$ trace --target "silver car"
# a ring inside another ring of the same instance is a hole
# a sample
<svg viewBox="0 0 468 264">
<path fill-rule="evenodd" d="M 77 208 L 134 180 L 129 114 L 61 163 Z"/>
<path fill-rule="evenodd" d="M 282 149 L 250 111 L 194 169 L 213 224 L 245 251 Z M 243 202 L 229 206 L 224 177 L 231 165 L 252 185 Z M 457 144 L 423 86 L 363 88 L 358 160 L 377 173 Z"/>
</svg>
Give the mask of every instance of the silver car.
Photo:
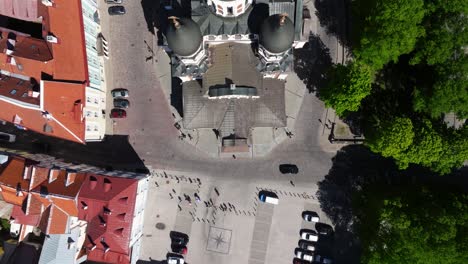
<svg viewBox="0 0 468 264">
<path fill-rule="evenodd" d="M 122 0 L 105 0 L 105 3 L 110 4 L 122 4 Z"/>
<path fill-rule="evenodd" d="M 111 93 L 113 98 L 124 97 L 129 97 L 129 91 L 127 89 L 119 88 L 117 89 L 113 89 Z"/>
<path fill-rule="evenodd" d="M 3 142 L 7 142 L 11 143 L 15 142 L 16 138 L 16 136 L 15 135 L 6 133 L 0 132 L 0 141 Z"/>
</svg>

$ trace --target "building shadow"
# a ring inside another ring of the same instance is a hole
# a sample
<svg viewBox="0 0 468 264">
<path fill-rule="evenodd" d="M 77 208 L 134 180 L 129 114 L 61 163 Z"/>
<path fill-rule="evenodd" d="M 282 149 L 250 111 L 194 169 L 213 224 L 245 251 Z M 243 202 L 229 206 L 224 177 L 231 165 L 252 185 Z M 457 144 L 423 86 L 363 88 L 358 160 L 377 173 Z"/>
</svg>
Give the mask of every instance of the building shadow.
<svg viewBox="0 0 468 264">
<path fill-rule="evenodd" d="M 350 40 L 351 16 L 351 5 L 350 0 L 315 0 L 314 3 L 316 10 L 316 15 L 318 18 L 321 26 L 325 27 L 326 31 L 328 34 L 336 36 L 339 42 L 345 47 L 350 48 L 351 46 Z"/>
<path fill-rule="evenodd" d="M 53 137 L 48 136 L 28 130 L 26 131 L 17 129 L 14 125 L 8 123 L 1 127 L 2 132 L 10 133 L 16 135 L 16 142 L 8 144 L 0 143 L 0 146 L 15 150 L 23 151 L 35 154 L 46 154 L 70 163 L 77 164 L 86 164 L 102 168 L 109 171 L 118 170 L 147 173 L 148 170 L 130 143 L 127 135 L 107 135 L 102 142 L 90 142 L 85 145 Z"/>
<path fill-rule="evenodd" d="M 326 74 L 332 65 L 332 61 L 329 50 L 317 35 L 311 35 L 308 42 L 304 46 L 303 48 L 294 50 L 294 70 L 299 78 L 303 81 L 310 93 L 311 92 L 315 92 L 324 87 L 326 83 Z"/>
<path fill-rule="evenodd" d="M 176 77 L 172 77 L 171 86 L 171 90 L 170 101 L 171 105 L 175 108 L 181 117 L 183 117 L 183 92 L 182 81 L 180 78 Z"/>
<path fill-rule="evenodd" d="M 258 3 L 254 5 L 252 10 L 247 20 L 248 27 L 251 33 L 254 34 L 258 34 L 260 29 L 260 27 L 265 19 L 269 16 L 269 8 L 268 4 L 262 3 Z"/>
<path fill-rule="evenodd" d="M 143 14 L 147 25 L 148 31 L 152 33 L 153 35 L 155 34 L 155 30 L 154 29 L 156 26 L 157 17 L 158 11 L 160 4 L 160 0 L 141 0 L 141 5 L 143 10 Z"/>
</svg>

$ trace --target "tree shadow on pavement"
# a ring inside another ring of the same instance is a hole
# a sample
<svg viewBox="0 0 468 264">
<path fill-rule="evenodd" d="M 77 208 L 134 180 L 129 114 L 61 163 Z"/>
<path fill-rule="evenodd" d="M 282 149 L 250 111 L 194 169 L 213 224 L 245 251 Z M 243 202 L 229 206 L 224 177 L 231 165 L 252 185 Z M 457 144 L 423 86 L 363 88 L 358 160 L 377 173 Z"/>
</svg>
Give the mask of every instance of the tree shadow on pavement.
<svg viewBox="0 0 468 264">
<path fill-rule="evenodd" d="M 360 145 L 351 145 L 342 148 L 333 159 L 333 165 L 325 179 L 318 183 L 318 187 L 317 196 L 322 210 L 330 219 L 335 227 L 335 263 L 351 264 L 356 263 L 360 263 L 360 242 L 354 226 L 354 216 L 352 208 L 353 196 L 356 192 L 360 190 L 365 182 L 373 179 L 390 171 L 397 170 L 392 160 L 386 159 L 374 154 L 364 146 Z"/>
<path fill-rule="evenodd" d="M 314 4 L 316 9 L 316 15 L 318 18 L 321 26 L 325 27 L 327 33 L 335 36 L 342 45 L 350 48 L 350 37 L 349 35 L 351 23 L 350 7 L 351 5 L 350 0 L 315 0 Z"/>
<path fill-rule="evenodd" d="M 392 159 L 388 159 L 373 153 L 363 145 L 350 145 L 342 148 L 332 160 L 333 165 L 325 179 L 318 183 L 317 195 L 322 210 L 330 219 L 335 227 L 335 242 L 334 249 L 335 263 L 349 264 L 360 263 L 361 242 L 359 236 L 367 231 L 374 230 L 371 226 L 378 226 L 378 217 L 372 213 L 377 213 L 378 204 L 384 198 L 376 196 L 382 193 L 400 193 L 408 186 L 419 185 L 448 186 L 447 189 L 462 188 L 468 192 L 468 179 L 466 175 L 468 168 L 464 167 L 449 175 L 441 176 L 434 173 L 421 166 L 411 166 L 405 170 L 399 170 Z M 366 197 L 370 193 L 375 195 Z"/>
<path fill-rule="evenodd" d="M 309 92 L 315 92 L 326 85 L 326 74 L 332 65 L 332 61 L 329 50 L 317 35 L 310 35 L 309 40 L 302 49 L 294 50 L 294 70 L 299 78 L 305 83 Z"/>
</svg>

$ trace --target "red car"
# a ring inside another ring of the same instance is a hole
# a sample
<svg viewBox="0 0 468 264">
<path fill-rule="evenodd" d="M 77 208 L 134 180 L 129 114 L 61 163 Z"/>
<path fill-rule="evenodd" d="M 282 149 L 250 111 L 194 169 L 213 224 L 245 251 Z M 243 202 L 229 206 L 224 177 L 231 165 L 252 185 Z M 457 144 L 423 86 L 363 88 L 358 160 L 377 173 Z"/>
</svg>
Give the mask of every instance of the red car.
<svg viewBox="0 0 468 264">
<path fill-rule="evenodd" d="M 114 118 L 125 118 L 127 115 L 125 110 L 121 109 L 112 109 L 111 112 L 111 117 Z"/>
</svg>

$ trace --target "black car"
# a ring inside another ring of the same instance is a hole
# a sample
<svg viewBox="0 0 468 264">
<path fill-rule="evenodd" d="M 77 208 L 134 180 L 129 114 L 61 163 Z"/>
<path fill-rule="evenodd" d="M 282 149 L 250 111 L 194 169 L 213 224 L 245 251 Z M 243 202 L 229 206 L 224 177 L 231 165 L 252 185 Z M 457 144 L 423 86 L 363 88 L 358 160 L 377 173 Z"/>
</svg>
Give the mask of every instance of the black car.
<svg viewBox="0 0 468 264">
<path fill-rule="evenodd" d="M 170 232 L 171 244 L 179 245 L 183 245 L 184 246 L 188 244 L 189 240 L 189 239 L 188 235 L 180 232 L 174 231 L 172 231 Z"/>
<path fill-rule="evenodd" d="M 119 108 L 128 108 L 130 105 L 129 101 L 126 99 L 121 98 L 117 98 L 113 100 L 114 107 Z"/>
<path fill-rule="evenodd" d="M 124 15 L 126 12 L 125 8 L 123 7 L 125 6 L 112 6 L 108 8 L 108 11 L 109 15 Z"/>
<path fill-rule="evenodd" d="M 321 223 L 316 223 L 315 226 L 315 228 L 320 235 L 328 235 L 326 236 L 333 234 L 333 227 L 327 224 Z"/>
<path fill-rule="evenodd" d="M 297 174 L 298 172 L 299 171 L 297 166 L 293 164 L 280 164 L 279 167 L 280 172 L 284 174 Z"/>
<path fill-rule="evenodd" d="M 186 246 L 184 245 L 172 243 L 171 246 L 171 248 L 172 252 L 184 255 L 186 255 L 188 250 Z"/>
</svg>

